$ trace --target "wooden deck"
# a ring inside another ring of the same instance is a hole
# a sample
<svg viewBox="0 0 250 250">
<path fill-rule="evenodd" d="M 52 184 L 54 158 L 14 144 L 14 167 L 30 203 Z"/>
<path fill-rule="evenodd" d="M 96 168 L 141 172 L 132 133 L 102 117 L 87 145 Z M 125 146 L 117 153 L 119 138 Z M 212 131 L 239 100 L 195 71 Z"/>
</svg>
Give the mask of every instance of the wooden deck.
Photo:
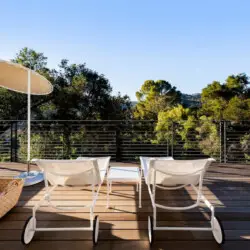
<svg viewBox="0 0 250 250">
<path fill-rule="evenodd" d="M 142 208 L 138 209 L 138 194 L 134 185 L 126 185 L 116 184 L 113 188 L 113 193 L 110 198 L 110 208 L 106 209 L 106 185 L 102 187 L 95 211 L 100 217 L 100 232 L 98 246 L 92 247 L 92 234 L 88 232 L 36 232 L 34 239 L 28 247 L 23 246 L 20 240 L 22 229 L 26 220 L 31 214 L 31 209 L 44 192 L 44 184 L 39 184 L 24 188 L 19 202 L 15 208 L 0 220 L 0 250 L 36 249 L 53 249 L 57 250 L 72 249 L 117 249 L 121 250 L 128 249 L 150 249 L 147 236 L 147 217 L 152 210 L 147 189 L 143 184 L 142 199 Z M 213 165 L 205 177 L 204 194 L 216 207 L 216 214 L 222 221 L 225 231 L 226 241 L 222 249 L 238 250 L 250 249 L 250 166 L 236 165 Z M 180 249 L 201 250 L 220 249 L 215 242 L 210 232 L 184 232 L 156 231 L 156 241 L 152 249 L 168 249 L 175 250 Z M 56 211 L 47 207 L 41 207 L 38 213 L 38 225 L 47 227 L 70 226 L 80 226 L 87 225 L 90 213 L 85 209 L 75 212 L 68 212 Z M 171 226 L 184 225 L 207 225 L 208 213 L 203 207 L 183 213 L 159 211 L 158 218 L 161 225 Z M 59 187 L 55 192 L 53 199 L 57 204 L 65 205 L 69 204 L 77 206 L 83 204 L 83 200 L 91 200 L 91 194 L 90 189 L 70 188 Z M 167 204 L 176 205 L 190 203 L 195 197 L 194 192 L 187 188 L 181 191 L 163 192 L 157 191 L 157 200 Z M 26 165 L 14 163 L 0 163 L 0 176 L 13 176 L 25 169 Z"/>
</svg>

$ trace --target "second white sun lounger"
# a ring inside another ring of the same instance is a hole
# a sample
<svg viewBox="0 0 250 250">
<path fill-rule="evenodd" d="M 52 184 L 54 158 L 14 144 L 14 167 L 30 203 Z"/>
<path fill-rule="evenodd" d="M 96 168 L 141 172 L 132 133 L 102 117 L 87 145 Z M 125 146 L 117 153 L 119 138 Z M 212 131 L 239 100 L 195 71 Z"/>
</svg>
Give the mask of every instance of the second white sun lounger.
<svg viewBox="0 0 250 250">
<path fill-rule="evenodd" d="M 148 232 L 150 244 L 152 244 L 154 239 L 154 230 L 189 231 L 212 231 L 214 238 L 218 244 L 222 244 L 224 241 L 224 232 L 221 223 L 215 215 L 214 207 L 206 198 L 202 193 L 202 188 L 204 175 L 207 169 L 213 160 L 214 159 L 189 160 L 153 159 L 155 158 L 147 159 L 140 157 L 142 168 L 144 172 L 145 181 L 148 187 L 149 193 L 153 208 L 153 216 L 148 216 Z M 175 211 L 183 211 L 195 208 L 199 206 L 202 201 L 210 210 L 211 214 L 210 227 L 163 227 L 157 225 L 157 208 Z M 195 203 L 189 206 L 172 207 L 163 205 L 156 202 L 156 189 L 158 188 L 162 190 L 175 190 L 183 188 L 187 186 L 191 186 L 197 195 L 197 198 Z"/>
<path fill-rule="evenodd" d="M 94 215 L 94 209 L 102 182 L 103 183 L 105 175 L 109 166 L 110 157 L 104 157 L 101 162 L 94 158 L 82 160 L 33 160 L 44 173 L 45 189 L 46 187 L 45 194 L 37 203 L 33 208 L 32 216 L 27 220 L 22 233 L 22 242 L 26 245 L 30 243 L 36 231 L 93 231 L 93 243 L 96 244 L 98 240 L 99 224 L 99 217 Z M 36 212 L 38 208 L 44 204 L 45 202 L 51 207 L 62 210 L 77 210 L 86 207 L 90 209 L 90 227 L 83 227 L 43 228 L 36 226 Z M 76 208 L 72 207 L 61 207 L 54 204 L 51 200 L 51 195 L 57 186 L 84 186 L 87 185 L 92 185 L 92 203 Z"/>
</svg>

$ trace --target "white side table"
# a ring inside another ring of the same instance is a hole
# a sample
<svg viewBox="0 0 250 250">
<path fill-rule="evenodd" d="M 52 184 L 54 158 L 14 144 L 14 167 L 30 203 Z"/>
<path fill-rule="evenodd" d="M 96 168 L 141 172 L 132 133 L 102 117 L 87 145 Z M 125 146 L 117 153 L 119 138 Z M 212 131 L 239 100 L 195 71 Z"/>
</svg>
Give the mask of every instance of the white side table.
<svg viewBox="0 0 250 250">
<path fill-rule="evenodd" d="M 113 166 L 115 167 L 110 167 L 107 177 L 107 207 L 109 207 L 109 195 L 112 191 L 112 183 L 113 181 L 122 182 L 135 182 L 137 185 L 137 192 L 139 192 L 139 208 L 141 208 L 141 173 L 139 167 L 117 167 Z"/>
</svg>

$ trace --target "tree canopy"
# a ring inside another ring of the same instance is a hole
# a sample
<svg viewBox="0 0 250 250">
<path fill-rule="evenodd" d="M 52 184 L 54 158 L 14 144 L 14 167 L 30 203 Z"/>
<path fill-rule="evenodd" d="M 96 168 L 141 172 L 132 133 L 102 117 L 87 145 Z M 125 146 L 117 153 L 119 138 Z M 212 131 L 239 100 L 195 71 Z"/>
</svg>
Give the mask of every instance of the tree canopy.
<svg viewBox="0 0 250 250">
<path fill-rule="evenodd" d="M 17 53 L 15 58 L 11 60 L 13 61 L 13 62 L 21 64 L 26 67 L 36 71 L 40 71 L 46 68 L 47 64 L 47 57 L 45 57 L 43 53 L 36 52 L 35 50 L 34 50 L 26 47 L 22 49 Z"/>
<path fill-rule="evenodd" d="M 108 80 L 104 75 L 97 72 L 86 67 L 86 63 L 78 64 L 71 64 L 64 58 L 59 65 L 59 70 L 51 69 L 47 68 L 47 57 L 42 53 L 37 52 L 33 49 L 23 48 L 12 61 L 23 65 L 38 72 L 47 78 L 54 85 L 54 90 L 49 96 L 32 96 L 32 118 L 39 119 L 71 120 L 88 119 L 122 119 L 130 116 L 131 110 L 131 103 L 128 96 L 119 94 L 116 96 L 112 95 L 112 88 Z M 26 95 L 17 93 L 1 88 L 0 89 L 0 96 L 1 100 L 0 107 L 0 118 L 9 120 L 12 119 L 26 119 L 26 113 L 27 99 Z M 124 114 L 124 107 L 126 107 L 126 111 Z"/>
<path fill-rule="evenodd" d="M 23 65 L 41 74 L 49 80 L 54 87 L 54 91 L 47 96 L 32 96 L 32 119 L 43 120 L 126 120 L 134 119 L 139 120 L 151 120 L 155 122 L 146 123 L 139 121 L 142 130 L 146 131 L 143 135 L 133 131 L 133 140 L 164 144 L 169 142 L 178 144 L 173 138 L 180 140 L 182 149 L 200 152 L 215 157 L 221 146 L 219 125 L 224 119 L 239 124 L 250 120 L 250 84 L 249 77 L 245 74 L 229 75 L 224 82 L 214 81 L 209 84 L 203 89 L 201 94 L 189 95 L 181 93 L 175 86 L 165 80 L 146 80 L 136 94 L 137 103 L 133 106 L 128 95 L 112 95 L 112 87 L 108 79 L 94 70 L 88 68 L 84 62 L 77 64 L 72 64 L 66 59 L 62 59 L 57 70 L 46 67 L 48 58 L 44 54 L 28 48 L 23 48 L 12 61 Z M 0 120 L 19 120 L 26 119 L 27 111 L 27 95 L 0 88 Z M 72 134 L 71 128 L 65 122 L 63 137 L 58 138 L 51 134 L 51 140 L 62 140 L 65 148 L 63 157 L 67 158 L 72 155 L 70 140 L 80 141 L 86 139 L 84 130 L 76 136 Z M 234 147 L 243 147 L 245 154 L 244 158 L 249 159 L 249 133 L 246 132 Z M 43 141 L 41 137 L 34 135 L 34 140 Z M 146 133 L 152 129 L 154 133 Z M 176 136 L 173 137 L 173 130 Z"/>
<path fill-rule="evenodd" d="M 240 74 L 236 75 L 231 75 L 226 79 L 225 83 L 221 83 L 217 81 L 215 81 L 202 90 L 201 99 L 202 105 L 199 114 L 204 115 L 211 117 L 216 121 L 225 120 L 230 120 L 234 121 L 247 120 L 250 118 L 250 91 L 249 84 L 250 84 L 248 76 L 244 74 Z"/>
<path fill-rule="evenodd" d="M 159 112 L 161 111 L 165 111 L 169 109 L 177 104 L 181 102 L 181 92 L 176 89 L 176 87 L 172 86 L 169 82 L 162 80 L 155 81 L 151 80 L 146 80 L 141 88 L 136 94 L 138 102 L 135 108 L 134 115 L 135 118 L 140 119 L 152 120 L 156 120 Z"/>
</svg>

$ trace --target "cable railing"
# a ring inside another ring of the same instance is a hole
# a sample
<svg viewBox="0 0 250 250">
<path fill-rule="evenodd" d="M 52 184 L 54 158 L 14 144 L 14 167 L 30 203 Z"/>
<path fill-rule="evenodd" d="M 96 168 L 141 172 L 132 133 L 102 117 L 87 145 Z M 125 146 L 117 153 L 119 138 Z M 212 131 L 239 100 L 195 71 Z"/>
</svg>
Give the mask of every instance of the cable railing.
<svg viewBox="0 0 250 250">
<path fill-rule="evenodd" d="M 52 120 L 48 121 L 42 120 L 33 120 L 31 123 L 31 158 L 58 159 L 74 159 L 80 156 L 99 156 L 110 155 L 114 161 L 138 161 L 139 156 L 150 156 L 154 157 L 167 156 L 172 156 L 176 159 L 196 159 L 206 157 L 214 157 L 218 162 L 241 163 L 250 163 L 250 122 L 246 121 L 242 121 L 237 123 L 228 121 L 214 122 L 205 126 L 199 121 L 191 128 L 186 129 L 183 122 L 173 123 L 160 130 L 156 127 L 157 121 L 124 120 L 95 121 L 87 120 L 82 121 L 68 120 Z M 16 121 L 0 121 L 0 161 L 10 161 L 12 162 L 25 161 L 27 152 L 27 125 L 26 121 Z"/>
</svg>

